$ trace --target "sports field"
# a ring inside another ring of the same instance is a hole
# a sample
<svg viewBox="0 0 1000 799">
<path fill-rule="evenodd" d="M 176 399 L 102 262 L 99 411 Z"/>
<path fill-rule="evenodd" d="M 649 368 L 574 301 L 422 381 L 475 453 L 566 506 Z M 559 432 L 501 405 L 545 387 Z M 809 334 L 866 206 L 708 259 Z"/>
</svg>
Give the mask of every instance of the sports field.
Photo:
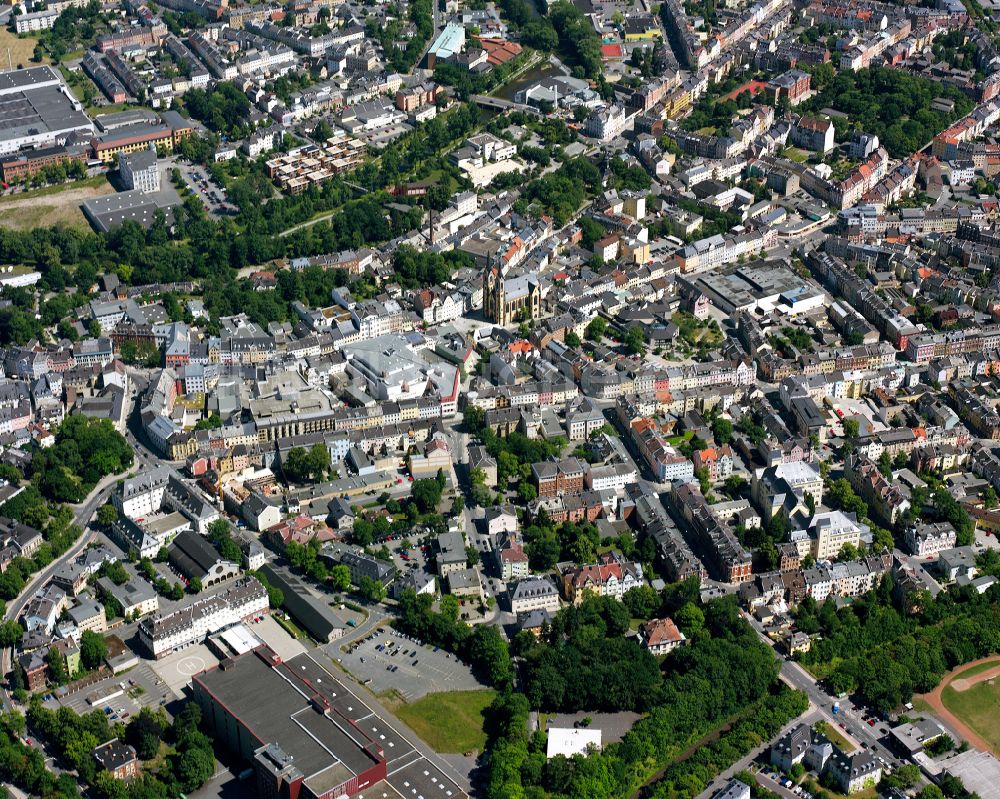
<svg viewBox="0 0 1000 799">
<path fill-rule="evenodd" d="M 977 748 L 991 751 L 995 754 L 1000 753 L 1000 658 L 993 657 L 960 667 L 944 677 L 941 683 L 934 691 L 919 698 L 919 705 L 928 707 L 971 744 Z"/>
<path fill-rule="evenodd" d="M 1000 677 L 992 676 L 976 681 L 972 679 L 966 680 L 973 684 L 963 690 L 957 690 L 954 681 L 942 691 L 942 703 L 955 716 L 964 722 L 986 741 L 994 753 L 1000 752 Z"/>
</svg>

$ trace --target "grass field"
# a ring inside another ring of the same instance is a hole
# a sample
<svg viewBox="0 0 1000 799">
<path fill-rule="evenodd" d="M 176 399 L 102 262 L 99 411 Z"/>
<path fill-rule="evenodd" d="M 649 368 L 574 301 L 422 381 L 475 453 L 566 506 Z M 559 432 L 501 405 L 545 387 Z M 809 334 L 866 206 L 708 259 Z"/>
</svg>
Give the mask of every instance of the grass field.
<svg viewBox="0 0 1000 799">
<path fill-rule="evenodd" d="M 914 696 L 912 702 L 914 710 L 923 712 L 932 713 L 935 711 L 930 704 L 920 697 Z"/>
<path fill-rule="evenodd" d="M 102 175 L 70 183 L 52 186 L 0 198 L 0 226 L 22 230 L 59 224 L 87 229 L 88 224 L 79 205 L 83 200 L 113 193 L 114 189 L 103 174 Z"/>
<path fill-rule="evenodd" d="M 19 63 L 27 67 L 39 65 L 31 60 L 38 39 L 31 37 L 20 38 L 3 25 L 0 29 L 0 63 L 5 71 L 8 64 L 7 53 L 10 48 L 10 62 L 15 69 Z M 49 58 L 45 58 L 39 63 L 49 63 Z"/>
<path fill-rule="evenodd" d="M 852 752 L 855 748 L 840 732 L 834 725 L 823 722 L 817 722 L 815 729 L 826 737 L 835 745 L 845 752 Z"/>
<path fill-rule="evenodd" d="M 438 753 L 463 753 L 467 751 L 482 751 L 486 742 L 486 735 L 483 729 L 483 712 L 493 701 L 496 692 L 489 690 L 430 693 L 416 702 L 399 707 L 396 712 L 400 719 Z"/>
<path fill-rule="evenodd" d="M 980 683 L 963 691 L 957 691 L 949 686 L 942 691 L 941 699 L 945 707 L 989 743 L 994 751 L 1000 751 L 1000 695 L 1000 677 Z M 971 676 L 975 669 L 971 669 L 966 673 L 962 673 L 965 677 Z M 995 668 L 996 663 L 982 665 Z M 985 669 L 978 668 L 979 673 Z"/>
<path fill-rule="evenodd" d="M 957 672 L 950 676 L 950 682 L 959 679 L 967 679 L 995 668 L 1000 665 L 1000 659 L 996 659 L 987 661 Z"/>
</svg>

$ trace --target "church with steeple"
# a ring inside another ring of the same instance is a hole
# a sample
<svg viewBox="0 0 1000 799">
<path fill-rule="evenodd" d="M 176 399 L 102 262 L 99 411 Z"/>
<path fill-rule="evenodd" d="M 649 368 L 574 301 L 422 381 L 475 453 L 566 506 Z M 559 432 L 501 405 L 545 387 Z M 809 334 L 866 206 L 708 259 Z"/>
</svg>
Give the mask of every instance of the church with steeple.
<svg viewBox="0 0 1000 799">
<path fill-rule="evenodd" d="M 537 275 L 533 273 L 524 274 L 514 277 L 505 271 L 498 260 L 486 266 L 483 284 L 483 306 L 486 319 L 502 326 L 509 325 L 518 319 L 519 315 L 537 319 L 540 315 L 541 307 L 541 288 Z"/>
</svg>

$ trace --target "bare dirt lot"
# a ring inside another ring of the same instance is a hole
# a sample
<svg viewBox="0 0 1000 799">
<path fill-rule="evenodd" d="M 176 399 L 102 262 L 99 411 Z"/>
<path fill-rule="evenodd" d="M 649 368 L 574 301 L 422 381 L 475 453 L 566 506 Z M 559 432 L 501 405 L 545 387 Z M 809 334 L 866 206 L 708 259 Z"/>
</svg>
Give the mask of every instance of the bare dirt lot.
<svg viewBox="0 0 1000 799">
<path fill-rule="evenodd" d="M 37 41 L 34 37 L 20 37 L 5 27 L 0 27 L 0 54 L 4 68 L 7 68 L 7 53 L 9 48 L 11 65 L 16 68 L 20 64 L 29 67 L 50 63 L 47 57 L 38 63 L 31 61 Z"/>
<path fill-rule="evenodd" d="M 89 227 L 80 206 L 84 200 L 113 193 L 114 189 L 103 175 L 69 184 L 9 195 L 0 199 L 0 225 L 19 230 L 24 230 L 61 224 L 85 229 Z"/>
</svg>

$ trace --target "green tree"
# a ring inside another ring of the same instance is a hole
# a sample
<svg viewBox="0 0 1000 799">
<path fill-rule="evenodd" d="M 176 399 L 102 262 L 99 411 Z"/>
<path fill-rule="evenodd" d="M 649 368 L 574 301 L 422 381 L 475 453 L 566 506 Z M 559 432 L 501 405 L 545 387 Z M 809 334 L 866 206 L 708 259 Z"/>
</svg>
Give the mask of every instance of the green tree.
<svg viewBox="0 0 1000 799">
<path fill-rule="evenodd" d="M 47 653 L 45 659 L 52 681 L 58 685 L 62 685 L 66 683 L 69 675 L 67 673 L 64 659 L 58 648 L 52 646 Z"/>
<path fill-rule="evenodd" d="M 644 343 L 645 343 L 643 331 L 640 326 L 633 326 L 628 328 L 624 340 L 624 344 L 627 350 L 630 354 L 637 355 L 642 354 L 644 350 Z"/>
<path fill-rule="evenodd" d="M 607 322 L 601 317 L 595 317 L 587 326 L 585 332 L 588 339 L 599 343 L 604 337 L 607 327 Z"/>
<path fill-rule="evenodd" d="M 80 656 L 81 662 L 86 669 L 94 669 L 101 665 L 108 653 L 107 645 L 103 637 L 99 634 L 91 630 L 83 631 L 80 643 Z"/>
<path fill-rule="evenodd" d="M 109 771 L 101 771 L 96 776 L 94 785 L 97 796 L 101 799 L 129 799 L 129 792 L 128 787 L 124 781 L 116 778 Z"/>
<path fill-rule="evenodd" d="M 429 513 L 434 511 L 437 507 L 441 500 L 443 485 L 436 479 L 420 479 L 413 482 L 411 488 L 411 498 L 419 510 L 423 513 Z"/>
<path fill-rule="evenodd" d="M 699 607 L 692 602 L 688 602 L 677 610 L 674 614 L 673 619 L 680 629 L 688 635 L 689 637 L 703 628 L 705 623 L 705 615 Z"/>
<path fill-rule="evenodd" d="M 860 431 L 860 425 L 857 419 L 849 418 L 843 420 L 843 429 L 845 442 L 848 442 L 851 447 L 856 443 L 858 439 Z"/>
<path fill-rule="evenodd" d="M 6 620 L 0 626 L 0 647 L 6 647 L 15 646 L 22 638 L 24 634 L 24 630 L 18 621 L 10 620 Z"/>
<path fill-rule="evenodd" d="M 149 760 L 157 755 L 164 732 L 168 726 L 167 720 L 163 710 L 155 711 L 149 708 L 142 708 L 139 713 L 132 717 L 126 730 L 126 741 L 135 748 L 139 758 L 143 760 Z"/>
<path fill-rule="evenodd" d="M 988 485 L 982 493 L 981 497 L 983 502 L 984 508 L 988 510 L 996 508 L 998 504 L 998 499 L 997 494 L 992 485 Z"/>
<path fill-rule="evenodd" d="M 175 774 L 184 791 L 188 792 L 195 790 L 205 784 L 215 773 L 215 760 L 211 748 L 199 747 L 187 747 L 176 759 L 176 769 Z"/>
<path fill-rule="evenodd" d="M 359 546 L 366 547 L 370 545 L 374 539 L 374 528 L 372 522 L 358 516 L 354 521 L 352 527 L 352 541 Z"/>
<path fill-rule="evenodd" d="M 97 515 L 97 521 L 99 525 L 105 528 L 109 528 L 119 517 L 118 511 L 111 503 L 107 503 L 98 508 Z"/>
<path fill-rule="evenodd" d="M 347 566 L 341 564 L 333 566 L 330 570 L 330 576 L 331 586 L 336 590 L 345 591 L 350 587 L 351 581 L 350 571 Z"/>
<path fill-rule="evenodd" d="M 366 576 L 362 576 L 359 582 L 358 587 L 359 594 L 367 600 L 375 602 L 380 602 L 386 598 L 386 590 L 384 585 L 378 581 Z"/>
<path fill-rule="evenodd" d="M 537 488 L 531 483 L 524 481 L 518 483 L 517 491 L 518 497 L 523 504 L 528 504 L 536 499 L 538 495 Z"/>
<path fill-rule="evenodd" d="M 466 649 L 470 661 L 489 683 L 499 688 L 512 684 L 514 674 L 508 646 L 506 641 L 501 635 L 497 627 L 490 625 L 478 625 L 471 634 Z"/>
<path fill-rule="evenodd" d="M 333 130 L 329 123 L 325 119 L 321 119 L 313 129 L 312 136 L 315 141 L 324 142 L 328 139 L 333 136 Z"/>
<path fill-rule="evenodd" d="M 718 416 L 712 421 L 712 429 L 714 438 L 719 445 L 724 445 L 729 444 L 732 438 L 733 430 L 733 425 L 731 421 L 722 417 Z"/>
</svg>

